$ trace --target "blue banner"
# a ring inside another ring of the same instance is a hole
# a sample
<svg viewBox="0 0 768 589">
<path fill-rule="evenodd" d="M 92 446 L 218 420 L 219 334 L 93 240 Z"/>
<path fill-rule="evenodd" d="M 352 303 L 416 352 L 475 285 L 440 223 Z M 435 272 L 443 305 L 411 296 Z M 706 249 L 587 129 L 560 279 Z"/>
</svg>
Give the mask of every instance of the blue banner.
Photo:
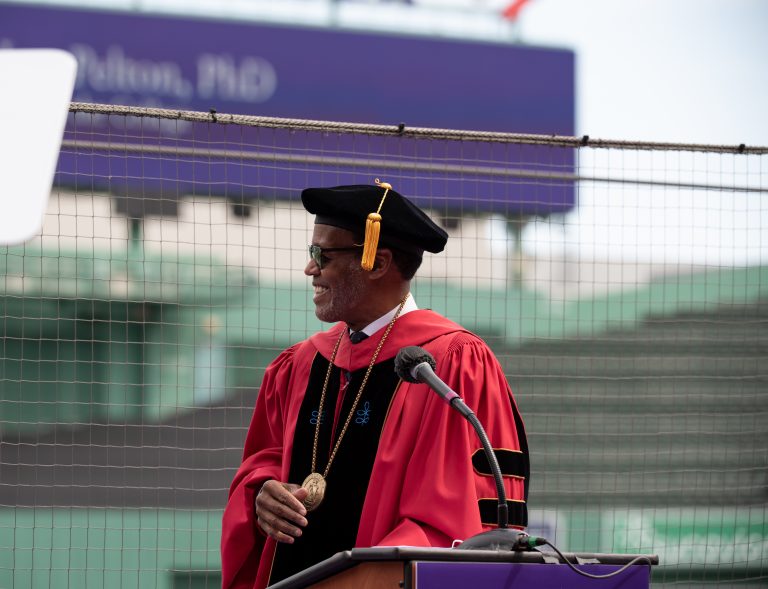
<svg viewBox="0 0 768 589">
<path fill-rule="evenodd" d="M 567 135 L 574 134 L 574 55 L 571 51 L 502 44 L 212 20 L 186 19 L 154 15 L 1 5 L 0 10 L 0 48 L 53 47 L 66 49 L 76 56 L 79 66 L 74 101 L 160 107 L 225 113 L 425 127 Z M 293 133 L 259 129 L 234 130 L 169 121 L 126 120 L 116 116 L 96 121 L 96 129 L 73 117 L 68 127 L 69 139 L 124 141 L 130 136 L 134 143 L 223 149 L 212 158 L 195 156 L 123 157 L 123 164 L 108 152 L 89 154 L 63 152 L 56 181 L 65 184 L 89 182 L 118 193 L 122 191 L 168 197 L 189 192 L 249 198 L 259 196 L 291 197 L 301 186 L 371 181 L 374 175 L 386 175 L 402 193 L 433 205 L 451 207 L 474 199 L 480 211 L 546 214 L 574 207 L 574 189 L 571 181 L 532 180 L 530 175 L 555 170 L 562 176 L 573 172 L 574 152 L 568 148 L 427 142 L 403 138 L 343 137 L 329 141 L 327 135 L 310 133 L 298 140 Z M 376 162 L 382 158 L 404 162 L 401 171 L 382 172 Z M 254 159 L 233 160 L 226 152 L 258 153 Z M 327 156 L 325 163 L 296 163 L 313 155 Z M 358 161 L 371 160 L 370 169 Z"/>
</svg>

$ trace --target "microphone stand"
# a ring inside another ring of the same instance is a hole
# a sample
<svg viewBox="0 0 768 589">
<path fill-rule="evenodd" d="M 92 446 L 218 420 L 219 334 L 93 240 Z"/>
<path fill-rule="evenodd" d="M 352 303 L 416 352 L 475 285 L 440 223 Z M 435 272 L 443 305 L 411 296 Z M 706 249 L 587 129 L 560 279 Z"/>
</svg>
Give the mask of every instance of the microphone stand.
<svg viewBox="0 0 768 589">
<path fill-rule="evenodd" d="M 498 502 L 497 510 L 498 516 L 498 528 L 482 532 L 463 541 L 455 549 L 464 550 L 493 550 L 516 551 L 525 550 L 531 548 L 536 544 L 529 545 L 528 539 L 539 540 L 521 531 L 508 527 L 508 507 L 502 474 L 496 457 L 484 428 L 475 414 L 463 401 L 457 394 L 448 403 L 465 417 L 474 428 L 480 440 L 491 468 L 497 490 Z"/>
<path fill-rule="evenodd" d="M 421 382 L 426 384 L 445 401 L 468 420 L 477 433 L 492 471 L 498 496 L 498 528 L 475 535 L 462 542 L 456 549 L 469 550 L 497 550 L 516 551 L 529 550 L 536 546 L 546 543 L 546 539 L 530 536 L 524 532 L 508 527 L 508 507 L 501 469 L 484 428 L 475 414 L 464 402 L 459 395 L 434 374 L 435 360 L 427 351 L 417 346 L 411 346 L 400 349 L 395 361 L 395 371 L 405 381 L 414 383 Z"/>
</svg>

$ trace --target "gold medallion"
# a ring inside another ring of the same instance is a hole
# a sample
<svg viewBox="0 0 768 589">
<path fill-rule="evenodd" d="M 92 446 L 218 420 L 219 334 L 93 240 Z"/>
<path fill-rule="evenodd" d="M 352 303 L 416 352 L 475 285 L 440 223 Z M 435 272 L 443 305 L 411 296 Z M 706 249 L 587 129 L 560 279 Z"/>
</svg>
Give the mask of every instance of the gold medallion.
<svg viewBox="0 0 768 589">
<path fill-rule="evenodd" d="M 320 473 L 313 472 L 306 478 L 302 484 L 302 488 L 306 489 L 308 493 L 307 497 L 302 501 L 308 512 L 315 510 L 320 504 L 324 497 L 326 486 L 326 481 Z"/>
</svg>

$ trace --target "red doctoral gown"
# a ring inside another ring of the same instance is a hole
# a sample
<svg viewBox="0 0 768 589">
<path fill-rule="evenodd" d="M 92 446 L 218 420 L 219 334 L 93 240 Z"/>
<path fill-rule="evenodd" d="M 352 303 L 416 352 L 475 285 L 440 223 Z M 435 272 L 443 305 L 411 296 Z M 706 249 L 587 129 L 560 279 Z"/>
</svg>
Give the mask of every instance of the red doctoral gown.
<svg viewBox="0 0 768 589">
<path fill-rule="evenodd" d="M 382 426 L 359 519 L 355 546 L 451 546 L 455 539 L 465 539 L 494 526 L 497 501 L 495 485 L 479 439 L 469 423 L 424 384 L 411 384 L 397 380 Z M 243 461 L 233 481 L 224 515 L 221 544 L 223 588 L 264 588 L 269 582 L 277 545 L 258 528 L 254 512 L 254 497 L 267 479 L 300 483 L 309 471 L 295 480 L 289 480 L 292 453 L 302 401 L 309 392 L 310 368 L 319 354 L 327 367 L 335 343 L 346 326 L 341 323 L 283 351 L 266 370 L 244 447 Z M 392 360 L 403 346 L 420 345 L 437 360 L 436 374 L 464 399 L 484 426 L 501 464 L 510 508 L 510 525 L 523 528 L 527 523 L 525 505 L 527 493 L 528 460 L 525 433 L 512 393 L 496 358 L 480 338 L 430 310 L 418 310 L 399 317 L 381 350 L 376 364 Z M 365 371 L 384 330 L 353 346 L 346 337 L 342 339 L 334 364 L 346 372 Z M 339 450 L 348 442 L 347 452 L 356 448 L 345 436 Z M 327 498 L 331 490 L 334 461 L 329 476 Z M 321 472 L 327 461 L 327 453 L 316 469 Z M 347 415 L 336 409 L 342 423 Z M 312 525 L 313 512 L 306 517 Z"/>
</svg>

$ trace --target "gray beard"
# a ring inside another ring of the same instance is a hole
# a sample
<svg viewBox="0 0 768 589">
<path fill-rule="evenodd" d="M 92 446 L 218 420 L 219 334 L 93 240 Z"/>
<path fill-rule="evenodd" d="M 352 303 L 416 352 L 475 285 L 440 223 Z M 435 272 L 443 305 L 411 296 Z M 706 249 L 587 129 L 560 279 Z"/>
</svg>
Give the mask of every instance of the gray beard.
<svg viewBox="0 0 768 589">
<path fill-rule="evenodd" d="M 319 320 L 330 323 L 349 320 L 349 310 L 356 307 L 364 300 L 365 284 L 360 275 L 366 272 L 360 265 L 359 258 L 355 256 L 352 263 L 344 270 L 350 278 L 343 286 L 338 283 L 330 292 L 330 300 L 327 304 L 316 306 L 315 313 Z"/>
</svg>

